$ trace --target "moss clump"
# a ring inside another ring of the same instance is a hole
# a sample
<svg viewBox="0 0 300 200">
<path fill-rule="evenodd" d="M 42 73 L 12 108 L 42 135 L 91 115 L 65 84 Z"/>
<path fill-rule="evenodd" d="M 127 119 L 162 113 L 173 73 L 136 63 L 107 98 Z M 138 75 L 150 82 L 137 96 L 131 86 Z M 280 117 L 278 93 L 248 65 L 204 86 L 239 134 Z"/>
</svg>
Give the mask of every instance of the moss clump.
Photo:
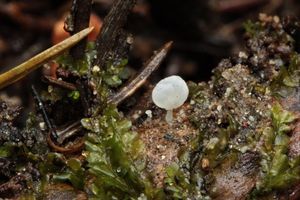
<svg viewBox="0 0 300 200">
<path fill-rule="evenodd" d="M 288 146 L 290 138 L 288 134 L 291 130 L 291 123 L 297 119 L 292 113 L 282 109 L 282 108 L 277 102 L 272 108 L 271 113 L 272 121 L 272 125 L 265 128 L 263 132 L 263 139 L 264 143 L 261 149 L 262 158 L 261 162 L 262 170 L 262 178 L 257 184 L 257 188 L 259 192 L 268 192 L 275 189 L 284 189 L 289 187 L 296 182 L 300 180 L 300 156 L 293 158 L 289 158 L 288 153 Z"/>
<path fill-rule="evenodd" d="M 96 55 L 95 45 L 94 42 L 89 42 L 87 46 L 86 51 L 82 59 L 78 60 L 75 61 L 69 53 L 66 53 L 60 56 L 56 59 L 56 61 L 60 66 L 61 67 L 73 73 L 79 74 L 79 75 L 83 76 L 89 74 L 89 69 L 91 69 L 93 60 L 95 59 Z"/>
<path fill-rule="evenodd" d="M 103 79 L 108 86 L 114 88 L 120 86 L 122 83 L 122 77 L 124 70 L 125 66 L 127 65 L 128 61 L 127 59 L 120 59 L 120 60 L 108 63 L 105 71 L 102 75 Z"/>
<path fill-rule="evenodd" d="M 278 75 L 272 82 L 270 87 L 272 92 L 274 96 L 281 98 L 288 97 L 286 96 L 291 96 L 292 93 L 300 87 L 300 55 L 296 53 L 296 54 L 292 56 L 291 61 L 288 67 L 281 67 Z"/>
<path fill-rule="evenodd" d="M 259 32 L 263 30 L 263 25 L 262 27 L 261 23 L 257 22 L 254 22 L 250 20 L 249 20 L 245 22 L 244 22 L 243 26 L 245 30 L 246 34 L 248 34 L 248 36 L 252 37 L 256 36 Z"/>
<path fill-rule="evenodd" d="M 136 198 L 146 191 L 147 183 L 146 185 L 147 179 L 143 175 L 142 171 L 145 164 L 141 158 L 141 154 L 143 151 L 143 145 L 138 138 L 137 134 L 131 131 L 131 122 L 121 118 L 115 106 L 109 105 L 103 112 L 101 116 L 90 118 L 86 118 L 81 120 L 83 126 L 89 131 L 86 142 L 86 151 L 84 152 L 88 163 L 87 167 L 89 172 L 97 178 L 92 183 L 90 188 L 96 198 L 109 199 L 115 198 L 120 199 L 125 199 Z"/>
</svg>

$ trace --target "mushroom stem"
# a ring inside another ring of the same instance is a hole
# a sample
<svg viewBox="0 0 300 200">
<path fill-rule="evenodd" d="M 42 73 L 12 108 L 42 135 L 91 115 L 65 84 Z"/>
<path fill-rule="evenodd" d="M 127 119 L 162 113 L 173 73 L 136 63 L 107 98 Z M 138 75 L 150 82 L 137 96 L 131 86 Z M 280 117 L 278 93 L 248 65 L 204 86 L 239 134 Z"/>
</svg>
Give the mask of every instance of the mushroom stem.
<svg viewBox="0 0 300 200">
<path fill-rule="evenodd" d="M 166 119 L 166 121 L 169 123 L 167 124 L 172 124 L 173 120 L 173 110 L 167 110 Z"/>
</svg>

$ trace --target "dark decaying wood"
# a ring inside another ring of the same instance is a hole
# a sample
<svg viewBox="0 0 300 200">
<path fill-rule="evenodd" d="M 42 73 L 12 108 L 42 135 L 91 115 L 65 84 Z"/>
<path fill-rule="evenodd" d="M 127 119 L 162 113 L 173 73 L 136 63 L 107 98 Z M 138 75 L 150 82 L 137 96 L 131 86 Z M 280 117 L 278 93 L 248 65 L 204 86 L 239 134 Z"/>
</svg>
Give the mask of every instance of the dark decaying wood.
<svg viewBox="0 0 300 200">
<path fill-rule="evenodd" d="M 119 43 L 118 38 L 120 35 L 122 31 L 121 30 L 125 23 L 126 23 L 128 14 L 135 4 L 137 0 L 116 0 L 114 3 L 112 8 L 106 17 L 105 17 L 103 25 L 101 30 L 97 38 L 96 43 L 97 57 L 94 62 L 94 64 L 100 66 L 98 67 L 102 67 L 105 66 L 106 62 L 110 56 L 110 53 L 115 46 L 116 43 Z"/>
<path fill-rule="evenodd" d="M 70 32 L 72 35 L 88 27 L 89 25 L 91 10 L 92 0 L 73 0 L 70 17 L 71 17 L 71 22 L 70 22 L 72 27 Z M 87 40 L 87 38 L 86 38 L 80 42 L 72 48 L 71 48 L 70 52 L 74 59 L 79 59 L 83 57 L 84 55 L 84 51 L 86 46 Z"/>
</svg>

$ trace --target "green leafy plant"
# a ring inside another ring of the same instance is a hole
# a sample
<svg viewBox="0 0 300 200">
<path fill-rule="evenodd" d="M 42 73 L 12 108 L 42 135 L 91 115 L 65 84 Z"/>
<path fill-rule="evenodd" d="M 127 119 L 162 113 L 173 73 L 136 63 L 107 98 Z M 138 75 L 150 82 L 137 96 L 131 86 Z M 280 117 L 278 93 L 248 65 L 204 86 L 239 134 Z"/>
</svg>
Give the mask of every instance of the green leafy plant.
<svg viewBox="0 0 300 200">
<path fill-rule="evenodd" d="M 291 129 L 290 123 L 291 123 L 297 118 L 292 113 L 285 110 L 280 106 L 277 102 L 272 108 L 271 113 L 272 123 L 272 127 L 266 127 L 263 132 L 264 141 L 264 145 L 262 153 L 263 157 L 261 164 L 263 173 L 262 176 L 262 180 L 258 182 L 257 187 L 260 192 L 266 192 L 270 191 L 274 189 L 283 189 L 288 187 L 295 182 L 300 180 L 300 157 L 293 158 L 289 158 L 287 154 L 288 152 L 288 144 L 290 139 L 288 134 Z"/>
<path fill-rule="evenodd" d="M 87 166 L 90 173 L 95 176 L 95 179 L 91 185 L 91 189 L 94 195 L 99 198 L 115 198 L 124 199 L 138 196 L 145 191 L 145 181 L 142 177 L 142 171 L 145 163 L 140 159 L 141 154 L 143 151 L 143 145 L 136 133 L 131 131 L 131 122 L 121 118 L 115 106 L 110 105 L 106 108 L 105 108 L 102 115 L 91 118 L 82 119 L 82 124 L 89 132 L 86 143 L 86 149 L 85 153 L 88 164 Z"/>
</svg>

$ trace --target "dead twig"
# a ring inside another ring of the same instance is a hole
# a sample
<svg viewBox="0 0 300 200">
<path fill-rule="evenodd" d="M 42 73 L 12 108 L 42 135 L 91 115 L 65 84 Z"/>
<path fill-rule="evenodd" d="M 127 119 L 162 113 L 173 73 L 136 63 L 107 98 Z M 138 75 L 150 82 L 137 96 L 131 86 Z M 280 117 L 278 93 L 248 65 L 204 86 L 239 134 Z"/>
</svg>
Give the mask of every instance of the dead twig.
<svg viewBox="0 0 300 200">
<path fill-rule="evenodd" d="M 77 152 L 81 150 L 84 146 L 84 142 L 85 142 L 84 138 L 80 138 L 80 140 L 74 144 L 68 147 L 63 147 L 56 144 L 53 141 L 51 137 L 51 136 L 50 132 L 47 137 L 47 142 L 48 144 L 54 151 L 66 154 L 69 154 Z"/>
<path fill-rule="evenodd" d="M 92 0 L 73 0 L 73 2 L 70 15 L 71 19 L 70 22 L 72 24 L 67 27 L 72 26 L 72 30 L 70 31 L 71 35 L 75 34 L 80 31 L 88 27 L 89 27 L 89 25 L 91 10 Z M 86 48 L 87 38 L 84 39 L 80 41 L 80 42 L 70 49 L 70 52 L 72 56 L 75 60 L 80 59 L 84 56 L 85 48 Z"/>
<path fill-rule="evenodd" d="M 106 64 L 107 60 L 110 56 L 110 54 L 117 41 L 119 35 L 122 28 L 126 22 L 127 21 L 127 17 L 131 9 L 132 9 L 136 2 L 136 0 L 116 0 L 112 8 L 107 16 L 105 17 L 103 25 L 101 31 L 98 36 L 96 42 L 97 57 L 94 61 L 94 65 L 99 65 L 97 66 L 102 67 Z"/>
<path fill-rule="evenodd" d="M 84 116 L 86 117 L 90 115 L 90 99 L 92 98 L 89 92 L 90 92 L 90 88 L 88 86 L 88 81 L 86 80 L 80 80 L 80 79 L 76 81 L 76 85 L 78 92 L 79 90 L 81 103 L 82 104 L 84 111 Z"/>
<path fill-rule="evenodd" d="M 118 105 L 120 103 L 125 99 L 130 96 L 139 88 L 144 84 L 146 80 L 159 66 L 166 56 L 172 45 L 172 42 L 167 42 L 161 49 L 157 51 L 157 53 L 148 60 L 145 65 L 141 72 L 132 80 L 128 82 L 128 84 L 123 87 L 118 93 L 108 99 L 108 102 L 111 103 Z"/>
<path fill-rule="evenodd" d="M 68 138 L 73 136 L 81 130 L 82 128 L 80 121 L 76 121 L 73 123 L 69 124 L 69 125 L 62 128 L 56 130 L 58 137 L 56 141 L 60 144 L 61 144 Z"/>
<path fill-rule="evenodd" d="M 49 84 L 57 86 L 65 89 L 72 90 L 76 90 L 76 86 L 74 84 L 66 82 L 62 80 L 55 78 L 54 78 L 50 76 L 44 76 L 43 78 L 45 82 L 47 82 Z"/>
<path fill-rule="evenodd" d="M 57 130 L 57 135 L 58 135 L 57 139 L 52 138 L 52 136 L 51 132 L 48 133 L 47 138 L 47 142 L 48 144 L 54 151 L 59 152 L 65 154 L 69 154 L 74 153 L 80 151 L 84 147 L 84 143 L 85 141 L 84 137 L 77 139 L 73 142 L 73 144 L 66 146 L 68 147 L 62 146 L 61 146 L 64 141 L 69 138 L 79 133 L 82 129 L 81 123 L 78 119 L 78 121 L 76 121 L 67 126 Z"/>
</svg>

